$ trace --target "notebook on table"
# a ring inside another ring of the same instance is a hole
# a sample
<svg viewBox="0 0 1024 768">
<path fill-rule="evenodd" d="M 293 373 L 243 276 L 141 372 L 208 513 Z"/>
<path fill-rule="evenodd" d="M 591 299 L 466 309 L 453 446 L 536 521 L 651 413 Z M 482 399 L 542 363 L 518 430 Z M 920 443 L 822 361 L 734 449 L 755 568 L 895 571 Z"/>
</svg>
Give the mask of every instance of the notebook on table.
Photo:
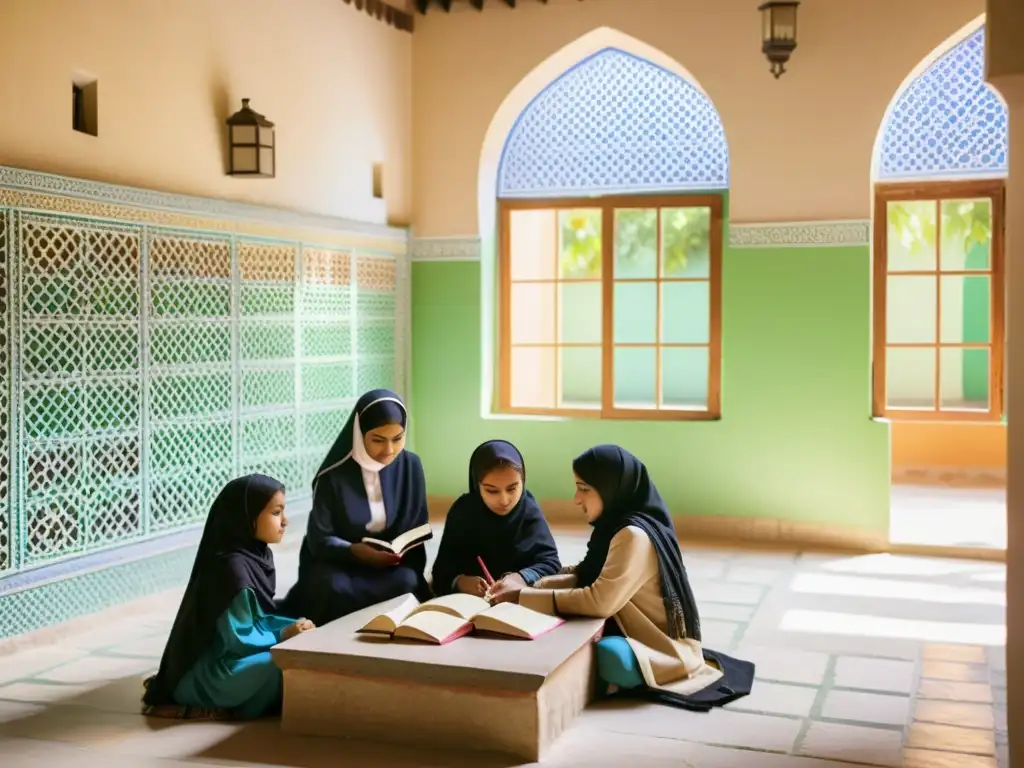
<svg viewBox="0 0 1024 768">
<path fill-rule="evenodd" d="M 377 549 L 390 552 L 400 556 L 412 549 L 423 544 L 434 537 L 429 522 L 402 534 L 390 542 L 368 537 L 362 538 L 362 543 L 369 545 Z"/>
<path fill-rule="evenodd" d="M 564 619 L 550 616 L 512 603 L 504 603 L 493 606 L 484 599 L 473 595 L 451 594 L 419 604 L 413 595 L 408 595 L 397 607 L 372 619 L 358 631 L 365 633 L 388 635 L 394 638 L 412 639 L 437 644 L 445 644 L 475 630 L 484 633 L 519 639 L 535 639 L 564 623 Z"/>
</svg>

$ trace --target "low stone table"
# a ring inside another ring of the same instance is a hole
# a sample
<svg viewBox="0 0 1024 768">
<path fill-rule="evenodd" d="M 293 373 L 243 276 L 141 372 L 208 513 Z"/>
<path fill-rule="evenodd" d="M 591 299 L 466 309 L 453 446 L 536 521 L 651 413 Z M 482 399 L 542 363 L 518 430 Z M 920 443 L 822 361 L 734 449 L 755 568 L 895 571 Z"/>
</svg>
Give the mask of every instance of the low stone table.
<svg viewBox="0 0 1024 768">
<path fill-rule="evenodd" d="M 595 673 L 593 641 L 603 627 L 602 619 L 574 619 L 533 641 L 469 635 L 442 646 L 355 634 L 371 617 L 395 607 L 402 597 L 358 612 L 277 645 L 272 651 L 274 662 L 283 670 L 284 690 L 282 729 L 291 733 L 429 745 L 434 747 L 496 751 L 536 762 L 592 698 Z"/>
</svg>

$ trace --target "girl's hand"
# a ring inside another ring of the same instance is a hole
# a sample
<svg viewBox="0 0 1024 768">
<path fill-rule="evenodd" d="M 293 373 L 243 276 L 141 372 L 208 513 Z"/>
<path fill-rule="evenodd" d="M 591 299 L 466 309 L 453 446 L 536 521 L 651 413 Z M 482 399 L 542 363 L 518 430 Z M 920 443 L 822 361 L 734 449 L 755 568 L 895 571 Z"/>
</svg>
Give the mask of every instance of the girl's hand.
<svg viewBox="0 0 1024 768">
<path fill-rule="evenodd" d="M 309 620 L 301 617 L 299 620 L 285 628 L 281 633 L 281 641 L 284 642 L 304 632 L 314 629 L 315 625 Z"/>
<path fill-rule="evenodd" d="M 457 592 L 484 597 L 488 590 L 487 582 L 482 577 L 462 575 L 458 577 L 455 584 Z"/>
<path fill-rule="evenodd" d="M 526 587 L 525 580 L 517 573 L 509 573 L 489 588 L 486 596 L 488 600 L 494 604 L 505 602 L 511 602 L 518 603 L 520 591 Z"/>
<path fill-rule="evenodd" d="M 364 543 L 360 542 L 352 544 L 349 551 L 358 561 L 375 568 L 384 568 L 396 566 L 401 562 L 401 557 L 391 552 L 379 549 Z"/>
</svg>

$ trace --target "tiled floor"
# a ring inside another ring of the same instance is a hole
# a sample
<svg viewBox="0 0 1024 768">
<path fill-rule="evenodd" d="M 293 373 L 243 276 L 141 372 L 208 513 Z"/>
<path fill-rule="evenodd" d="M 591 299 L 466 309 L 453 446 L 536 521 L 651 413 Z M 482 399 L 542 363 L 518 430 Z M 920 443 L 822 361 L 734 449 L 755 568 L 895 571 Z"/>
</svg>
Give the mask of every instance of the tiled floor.
<svg viewBox="0 0 1024 768">
<path fill-rule="evenodd" d="M 890 538 L 894 543 L 932 546 L 1001 549 L 1006 549 L 1006 488 L 970 488 L 894 485 L 891 491 L 890 518 Z"/>
<path fill-rule="evenodd" d="M 910 768 L 994 768 L 1005 764 L 1004 567 L 992 564 L 880 555 L 853 557 L 702 550 L 688 551 L 687 562 L 702 609 L 706 644 L 757 662 L 759 677 L 752 696 L 706 715 L 651 705 L 597 705 L 586 711 L 556 745 L 544 766 L 663 766 L 677 768 L 836 768 L 853 764 Z M 54 646 L 29 649 L 0 658 L 0 762 L 5 768 L 101 765 L 133 768 L 216 765 L 253 766 L 510 766 L 515 761 L 487 755 L 430 753 L 397 747 L 282 735 L 275 720 L 234 724 L 148 720 L 137 713 L 141 679 L 156 666 L 180 593 L 155 601 L 151 610 L 115 620 Z M 586 544 L 577 532 L 558 535 L 565 562 L 578 561 Z M 277 558 L 284 590 L 296 566 L 295 540 Z"/>
</svg>

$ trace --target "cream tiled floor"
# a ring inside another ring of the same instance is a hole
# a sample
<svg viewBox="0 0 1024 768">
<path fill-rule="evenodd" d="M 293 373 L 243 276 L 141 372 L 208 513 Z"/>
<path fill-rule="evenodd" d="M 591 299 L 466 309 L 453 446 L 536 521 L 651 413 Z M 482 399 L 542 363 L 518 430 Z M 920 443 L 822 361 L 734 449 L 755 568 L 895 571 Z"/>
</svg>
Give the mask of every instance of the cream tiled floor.
<svg viewBox="0 0 1024 768">
<path fill-rule="evenodd" d="M 560 740 L 543 764 L 556 767 L 633 765 L 681 768 L 836 768 L 855 764 L 907 768 L 992 768 L 1005 765 L 1004 567 L 993 564 L 880 555 L 852 557 L 691 549 L 686 560 L 701 605 L 706 645 L 756 661 L 759 677 L 752 695 L 721 710 L 701 715 L 653 705 L 606 703 L 589 708 Z M 399 747 L 283 735 L 274 720 L 245 723 L 188 723 L 147 719 L 137 713 L 142 678 L 156 666 L 181 592 L 109 614 L 93 628 L 46 647 L 33 647 L 0 657 L 0 763 L 4 766 L 130 766 L 134 768 L 217 765 L 254 766 L 511 766 L 516 763 L 500 756 L 426 752 Z M 281 590 L 287 588 L 296 568 L 295 540 L 278 554 Z M 576 562 L 586 545 L 578 533 L 559 534 L 565 562 Z"/>
<path fill-rule="evenodd" d="M 1006 549 L 1006 488 L 966 488 L 931 486 L 893 485 L 891 491 L 890 514 L 890 538 L 893 543 L 931 546 Z"/>
</svg>

